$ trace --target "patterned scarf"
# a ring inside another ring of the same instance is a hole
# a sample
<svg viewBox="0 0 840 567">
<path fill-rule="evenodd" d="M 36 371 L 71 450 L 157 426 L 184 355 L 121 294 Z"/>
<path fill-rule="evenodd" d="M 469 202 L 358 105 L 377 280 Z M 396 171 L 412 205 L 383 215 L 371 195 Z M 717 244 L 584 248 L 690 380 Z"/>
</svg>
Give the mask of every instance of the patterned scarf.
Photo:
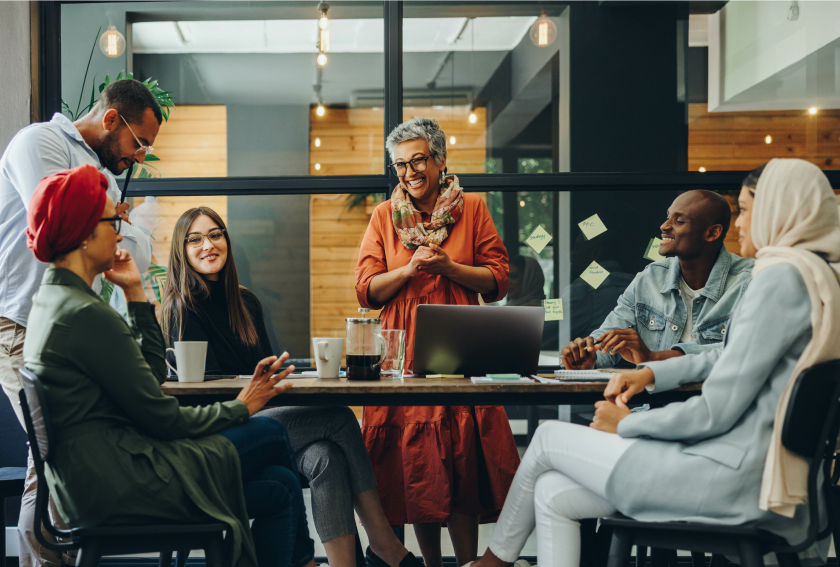
<svg viewBox="0 0 840 567">
<path fill-rule="evenodd" d="M 449 234 L 451 228 L 462 216 L 464 204 L 463 191 L 460 187 L 457 176 L 453 175 L 445 177 L 441 187 L 441 192 L 436 202 L 429 222 L 422 222 L 421 214 L 413 205 L 410 198 L 401 184 L 394 189 L 391 198 L 392 219 L 394 227 L 403 245 L 410 250 L 415 250 L 422 245 L 435 244 L 439 246 L 445 241 Z"/>
</svg>

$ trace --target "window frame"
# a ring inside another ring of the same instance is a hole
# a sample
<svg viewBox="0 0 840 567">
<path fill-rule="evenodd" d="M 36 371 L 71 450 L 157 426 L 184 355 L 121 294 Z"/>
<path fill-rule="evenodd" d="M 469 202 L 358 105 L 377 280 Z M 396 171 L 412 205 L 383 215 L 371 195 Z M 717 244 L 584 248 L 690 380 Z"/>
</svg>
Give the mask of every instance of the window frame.
<svg viewBox="0 0 840 567">
<path fill-rule="evenodd" d="M 474 192 L 491 191 L 506 192 L 529 191 L 653 191 L 705 189 L 716 190 L 738 190 L 748 171 L 663 171 L 659 172 L 560 172 L 535 175 L 521 174 L 459 174 L 459 180 L 466 191 Z M 162 196 L 245 195 L 360 194 L 381 193 L 387 199 L 398 180 L 387 168 L 388 157 L 383 148 L 383 175 L 266 177 L 133 179 L 127 197 Z M 33 93 L 38 95 L 36 103 L 40 120 L 48 120 L 55 112 L 61 112 L 61 8 L 63 4 L 78 4 L 70 0 L 38 3 L 38 22 L 33 24 L 33 32 L 37 33 L 38 53 L 33 53 Z M 383 0 L 385 73 L 384 82 L 384 133 L 385 137 L 402 122 L 403 76 L 403 0 Z M 840 188 L 840 170 L 824 171 L 834 189 Z"/>
</svg>

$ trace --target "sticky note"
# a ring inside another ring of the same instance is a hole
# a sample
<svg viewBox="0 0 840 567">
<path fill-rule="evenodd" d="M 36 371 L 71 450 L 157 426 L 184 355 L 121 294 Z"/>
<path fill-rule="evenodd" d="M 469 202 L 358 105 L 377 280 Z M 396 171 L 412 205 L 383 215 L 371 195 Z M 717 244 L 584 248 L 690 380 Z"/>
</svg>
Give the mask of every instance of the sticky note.
<svg viewBox="0 0 840 567">
<path fill-rule="evenodd" d="M 550 321 L 563 320 L 563 304 L 562 299 L 547 299 L 542 301 L 542 304 L 545 310 L 545 321 Z"/>
<path fill-rule="evenodd" d="M 609 275 L 609 272 L 597 263 L 598 262 L 593 261 L 581 275 L 580 277 L 595 289 L 599 287 Z"/>
<path fill-rule="evenodd" d="M 659 247 L 662 241 L 658 238 L 653 238 L 649 243 L 644 254 L 643 258 L 653 261 L 657 261 L 665 259 L 665 257 L 659 254 Z"/>
<path fill-rule="evenodd" d="M 552 239 L 552 237 L 540 224 L 526 240 L 526 244 L 528 245 L 538 253 L 540 253 Z"/>
<path fill-rule="evenodd" d="M 587 240 L 590 240 L 608 230 L 597 214 L 579 222 L 579 226 Z"/>
</svg>

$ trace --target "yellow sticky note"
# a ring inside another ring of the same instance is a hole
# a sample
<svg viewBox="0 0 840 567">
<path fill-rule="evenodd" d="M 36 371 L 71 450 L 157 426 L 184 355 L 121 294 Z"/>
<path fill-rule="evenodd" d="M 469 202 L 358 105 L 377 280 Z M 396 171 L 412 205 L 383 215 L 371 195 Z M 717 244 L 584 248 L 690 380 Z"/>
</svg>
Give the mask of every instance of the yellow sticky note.
<svg viewBox="0 0 840 567">
<path fill-rule="evenodd" d="M 649 243 L 646 249 L 646 251 L 643 257 L 652 261 L 657 261 L 665 259 L 665 257 L 659 254 L 659 247 L 662 241 L 658 238 L 653 238 Z"/>
<path fill-rule="evenodd" d="M 563 320 L 563 304 L 562 299 L 547 299 L 542 301 L 542 304 L 545 310 L 545 321 L 552 321 Z"/>
<path fill-rule="evenodd" d="M 552 239 L 552 237 L 540 224 L 526 240 L 526 244 L 528 245 L 538 253 L 540 253 Z"/>
<path fill-rule="evenodd" d="M 593 261 L 581 275 L 580 277 L 595 289 L 599 287 L 609 275 L 609 272 L 597 263 L 598 262 Z"/>
<path fill-rule="evenodd" d="M 579 223 L 579 226 L 587 240 L 590 240 L 608 230 L 597 214 L 592 216 Z"/>
</svg>

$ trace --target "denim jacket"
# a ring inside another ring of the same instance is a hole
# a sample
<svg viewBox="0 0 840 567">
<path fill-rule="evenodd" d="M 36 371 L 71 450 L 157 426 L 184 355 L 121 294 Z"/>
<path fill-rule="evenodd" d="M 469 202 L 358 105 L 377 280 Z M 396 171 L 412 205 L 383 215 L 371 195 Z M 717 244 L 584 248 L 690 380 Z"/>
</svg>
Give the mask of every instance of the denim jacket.
<svg viewBox="0 0 840 567">
<path fill-rule="evenodd" d="M 693 329 L 690 343 L 678 343 L 687 322 L 687 311 L 679 290 L 681 274 L 679 259 L 674 257 L 652 263 L 640 272 L 619 298 L 617 306 L 606 318 L 600 328 L 590 334 L 596 338 L 610 330 L 631 328 L 636 330 L 648 348 L 653 351 L 677 349 L 691 355 L 713 348 L 724 340 L 735 305 L 749 284 L 754 260 L 740 257 L 729 253 L 724 246 L 721 250 L 700 297 L 694 300 L 692 313 Z M 613 367 L 622 360 L 621 356 L 598 352 L 596 367 Z"/>
</svg>

